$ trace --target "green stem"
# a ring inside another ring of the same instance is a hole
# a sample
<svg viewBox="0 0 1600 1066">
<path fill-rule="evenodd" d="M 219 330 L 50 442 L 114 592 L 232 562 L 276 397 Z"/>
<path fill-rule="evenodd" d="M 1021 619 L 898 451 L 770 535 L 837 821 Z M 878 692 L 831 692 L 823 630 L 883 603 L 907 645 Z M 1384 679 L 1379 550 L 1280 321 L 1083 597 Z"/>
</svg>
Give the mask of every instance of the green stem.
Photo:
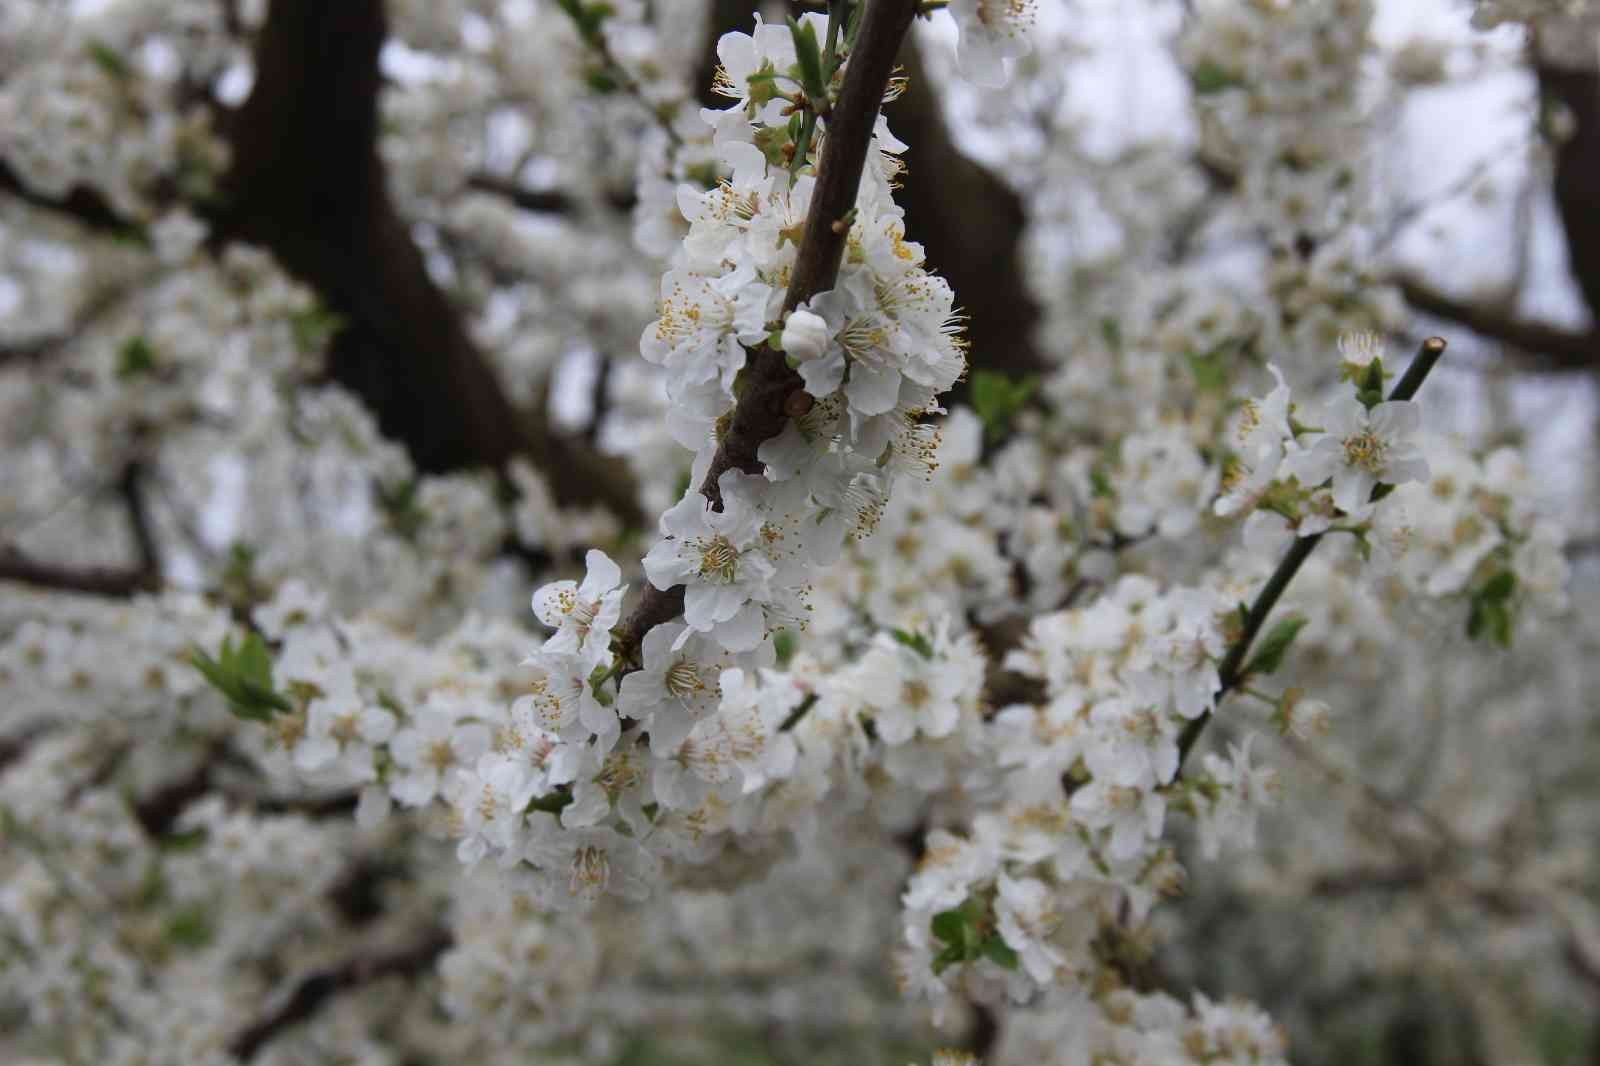
<svg viewBox="0 0 1600 1066">
<path fill-rule="evenodd" d="M 797 177 L 804 166 L 819 116 L 827 114 L 831 109 L 831 100 L 829 96 L 836 65 L 838 42 L 841 28 L 840 11 L 843 6 L 843 0 L 830 0 L 828 7 L 828 20 L 826 29 L 822 76 L 825 96 L 820 100 L 807 100 L 807 107 L 790 169 L 792 177 Z"/>
<path fill-rule="evenodd" d="M 1239 687 L 1244 679 L 1242 671 L 1251 645 L 1279 600 L 1303 564 L 1326 534 L 1320 533 L 1296 540 L 1269 579 L 1248 611 L 1243 631 L 1227 652 L 1218 670 L 1221 687 L 1215 697 L 1216 706 L 1231 691 Z M 1418 354 L 1388 397 L 1391 401 L 1409 400 L 1413 397 L 1446 349 L 1446 341 L 1434 336 L 1424 341 Z M 1187 723 L 1179 739 L 1179 775 L 1188 755 L 1214 714 L 1209 711 Z M 1374 490 L 1372 499 L 1382 499 L 1393 486 L 1379 485 Z"/>
</svg>

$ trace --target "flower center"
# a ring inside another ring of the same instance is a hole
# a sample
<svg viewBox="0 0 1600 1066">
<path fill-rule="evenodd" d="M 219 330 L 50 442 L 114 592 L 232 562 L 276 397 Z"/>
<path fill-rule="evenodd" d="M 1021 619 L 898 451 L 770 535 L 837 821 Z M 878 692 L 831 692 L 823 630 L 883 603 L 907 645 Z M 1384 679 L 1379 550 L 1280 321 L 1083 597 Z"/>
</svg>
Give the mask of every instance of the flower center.
<svg viewBox="0 0 1600 1066">
<path fill-rule="evenodd" d="M 706 687 L 693 663 L 686 660 L 678 660 L 665 672 L 664 685 L 668 692 L 681 699 L 690 697 L 703 691 Z"/>
<path fill-rule="evenodd" d="M 609 881 L 610 865 L 608 853 L 604 849 L 591 845 L 586 845 L 575 852 L 572 860 L 569 893 L 591 901 L 603 893 Z"/>
<path fill-rule="evenodd" d="M 353 713 L 338 716 L 330 726 L 330 735 L 342 745 L 354 742 L 358 739 L 359 735 L 357 716 Z"/>
<path fill-rule="evenodd" d="M 838 335 L 838 340 L 851 360 L 875 369 L 885 369 L 896 365 L 894 353 L 887 348 L 888 333 L 881 323 L 869 316 L 850 320 Z"/>
<path fill-rule="evenodd" d="M 702 542 L 700 549 L 701 555 L 699 573 L 702 578 L 731 584 L 736 579 L 739 552 L 724 534 L 717 534 L 708 542 Z"/>
<path fill-rule="evenodd" d="M 1381 472 L 1385 463 L 1388 444 L 1368 427 L 1342 440 L 1346 465 L 1364 470 L 1375 475 Z"/>
<path fill-rule="evenodd" d="M 441 772 L 455 762 L 455 755 L 449 740 L 438 740 L 429 745 L 424 755 L 425 764 Z"/>
</svg>

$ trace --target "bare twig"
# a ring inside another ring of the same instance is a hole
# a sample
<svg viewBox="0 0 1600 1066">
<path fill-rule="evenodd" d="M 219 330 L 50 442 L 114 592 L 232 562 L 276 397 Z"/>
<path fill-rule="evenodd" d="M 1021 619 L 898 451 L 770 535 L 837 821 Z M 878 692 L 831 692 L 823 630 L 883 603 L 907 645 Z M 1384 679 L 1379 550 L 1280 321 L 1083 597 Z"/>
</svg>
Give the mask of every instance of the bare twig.
<svg viewBox="0 0 1600 1066">
<path fill-rule="evenodd" d="M 579 208 L 574 198 L 561 190 L 538 190 L 528 189 L 512 179 L 484 173 L 480 173 L 469 178 L 466 185 L 469 189 L 499 197 L 524 210 L 544 214 L 566 215 L 575 213 Z"/>
<path fill-rule="evenodd" d="M 141 569 L 102 567 L 68 567 L 32 561 L 14 552 L 0 554 L 0 581 L 8 581 L 41 589 L 117 598 L 129 598 L 139 593 L 157 591 L 158 582 L 154 575 Z"/>
<path fill-rule="evenodd" d="M 1454 322 L 1486 337 L 1502 342 L 1539 359 L 1540 367 L 1556 370 L 1592 370 L 1600 367 L 1600 331 L 1580 333 L 1509 315 L 1448 295 L 1414 278 L 1403 277 L 1397 280 L 1402 293 L 1412 309 L 1434 317 Z"/>
<path fill-rule="evenodd" d="M 153 584 L 159 584 L 162 572 L 161 557 L 144 491 L 145 466 L 142 460 L 132 459 L 125 464 L 118 483 L 118 491 L 127 505 L 130 528 L 135 545 L 138 570 L 148 575 Z"/>
<path fill-rule="evenodd" d="M 137 224 L 121 216 L 97 193 L 83 186 L 74 187 L 67 196 L 58 199 L 47 196 L 28 187 L 21 177 L 4 162 L 0 160 L 0 191 L 12 198 L 57 215 L 78 222 L 91 230 L 115 236 L 126 236 L 140 232 Z"/>
<path fill-rule="evenodd" d="M 441 928 L 427 929 L 413 944 L 387 952 L 359 952 L 345 962 L 304 975 L 277 1007 L 243 1029 L 230 1043 L 229 1051 L 239 1059 L 248 1061 L 283 1030 L 313 1017 L 337 994 L 364 986 L 389 977 L 408 977 L 427 970 L 453 942 L 449 932 Z"/>
</svg>

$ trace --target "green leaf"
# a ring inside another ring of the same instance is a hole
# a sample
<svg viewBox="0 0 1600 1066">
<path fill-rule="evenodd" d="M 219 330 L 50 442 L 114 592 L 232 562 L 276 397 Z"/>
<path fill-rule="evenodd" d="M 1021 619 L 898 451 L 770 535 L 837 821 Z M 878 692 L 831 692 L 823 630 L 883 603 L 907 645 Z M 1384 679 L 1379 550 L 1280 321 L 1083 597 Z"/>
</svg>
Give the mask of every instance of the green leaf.
<svg viewBox="0 0 1600 1066">
<path fill-rule="evenodd" d="M 776 659 L 776 664 L 779 669 L 785 669 L 798 649 L 798 637 L 790 630 L 784 629 L 778 631 L 774 636 L 774 648 Z"/>
<path fill-rule="evenodd" d="M 1190 73 L 1191 83 L 1196 94 L 1206 95 L 1237 87 L 1242 87 L 1245 83 L 1242 78 L 1210 59 L 1205 59 Z"/>
<path fill-rule="evenodd" d="M 1479 595 L 1485 598 L 1503 602 L 1510 599 L 1516 588 L 1516 576 L 1512 571 L 1504 570 L 1491 577 L 1480 590 Z"/>
<path fill-rule="evenodd" d="M 1228 366 L 1224 357 L 1232 345 L 1221 344 L 1202 354 L 1191 353 L 1187 357 L 1187 362 L 1196 383 L 1196 387 L 1203 391 L 1223 391 L 1229 383 Z"/>
<path fill-rule="evenodd" d="M 954 944 L 947 947 L 934 957 L 931 964 L 931 968 L 934 974 L 938 975 L 951 965 L 965 961 L 965 953 L 961 945 Z"/>
<path fill-rule="evenodd" d="M 177 947 L 189 949 L 203 948 L 212 942 L 215 936 L 215 928 L 204 904 L 196 903 L 184 907 L 173 913 L 165 923 L 164 934 L 167 941 Z"/>
<path fill-rule="evenodd" d="M 588 67 L 584 72 L 585 84 L 589 90 L 599 95 L 608 95 L 617 92 L 621 87 L 621 83 L 614 72 L 607 66 L 596 64 Z"/>
<path fill-rule="evenodd" d="M 1004 968 L 1010 970 L 1018 969 L 1019 959 L 1017 954 L 1004 939 L 997 933 L 990 936 L 982 945 L 982 954 Z"/>
<path fill-rule="evenodd" d="M 1114 496 L 1114 491 L 1108 474 L 1102 467 L 1096 466 L 1090 470 L 1089 475 L 1091 491 L 1092 496 L 1098 498 L 1109 498 Z"/>
<path fill-rule="evenodd" d="M 1101 334 L 1107 345 L 1114 352 L 1120 352 L 1122 347 L 1122 335 L 1119 321 L 1114 318 L 1106 317 L 1101 319 L 1100 324 Z"/>
<path fill-rule="evenodd" d="M 897 642 L 911 649 L 924 658 L 931 659 L 934 653 L 934 649 L 928 637 L 920 633 L 910 632 L 896 628 L 889 631 L 891 637 Z"/>
<path fill-rule="evenodd" d="M 1037 387 L 1037 379 L 1032 377 L 1014 381 L 1002 374 L 990 371 L 978 371 L 973 375 L 971 396 L 973 407 L 982 422 L 991 441 L 1003 437 L 1016 416 L 1031 399 Z"/>
<path fill-rule="evenodd" d="M 118 350 L 115 374 L 119 380 L 126 380 L 133 377 L 149 374 L 157 367 L 156 351 L 143 336 L 135 336 L 125 340 Z"/>
<path fill-rule="evenodd" d="M 930 930 L 935 938 L 948 944 L 960 945 L 965 943 L 965 930 L 967 923 L 967 916 L 959 909 L 951 909 L 934 914 L 930 924 Z"/>
<path fill-rule="evenodd" d="M 271 682 L 271 658 L 259 634 L 248 633 L 236 648 L 231 637 L 225 637 L 215 659 L 197 646 L 191 650 L 189 661 L 228 701 L 230 712 L 243 719 L 266 722 L 277 712 L 293 710 L 290 701 L 274 689 Z"/>
<path fill-rule="evenodd" d="M 126 60 L 108 45 L 98 40 L 91 40 L 87 46 L 89 56 L 108 76 L 119 81 L 127 81 L 132 75 L 132 69 Z"/>
<path fill-rule="evenodd" d="M 1246 674 L 1272 675 L 1281 666 L 1287 652 L 1301 629 L 1309 623 L 1307 618 L 1293 615 L 1276 623 L 1261 641 L 1245 669 Z"/>
<path fill-rule="evenodd" d="M 303 354 L 312 355 L 322 353 L 333 336 L 343 329 L 347 321 L 345 317 L 323 308 L 319 304 L 289 315 L 289 323 L 297 349 Z"/>
<path fill-rule="evenodd" d="M 571 792 L 561 792 L 557 791 L 531 800 L 525 809 L 527 812 L 540 811 L 548 813 L 557 814 L 573 802 L 573 796 Z"/>
<path fill-rule="evenodd" d="M 770 165 L 779 166 L 783 163 L 784 149 L 791 142 L 786 127 L 761 127 L 755 131 L 754 142 Z"/>
<path fill-rule="evenodd" d="M 752 115 L 766 104 L 784 95 L 777 83 L 777 72 L 770 60 L 763 60 L 762 65 L 752 74 L 747 77 L 746 91 L 749 99 L 750 113 Z"/>
<path fill-rule="evenodd" d="M 209 835 L 207 829 L 203 826 L 198 826 L 188 830 L 169 833 L 159 839 L 159 849 L 164 852 L 185 852 L 195 850 L 205 843 Z"/>
<path fill-rule="evenodd" d="M 613 12 L 611 5 L 604 3 L 583 4 L 580 0 L 557 0 L 557 6 L 572 19 L 581 37 L 592 46 L 600 41 L 600 32 L 604 22 Z"/>
<path fill-rule="evenodd" d="M 1384 372 L 1381 359 L 1375 358 L 1364 369 L 1360 379 L 1356 384 L 1359 399 L 1369 410 L 1383 401 L 1384 379 Z"/>
<path fill-rule="evenodd" d="M 813 21 L 800 22 L 791 16 L 787 21 L 796 50 L 797 64 L 800 75 L 799 80 L 807 97 L 814 101 L 823 99 L 826 92 L 820 46 Z"/>
<path fill-rule="evenodd" d="M 1511 647 L 1514 622 L 1514 606 L 1512 602 L 1517 586 L 1515 574 L 1509 570 L 1500 570 L 1471 593 L 1466 634 L 1472 639 L 1488 639 L 1505 647 Z"/>
</svg>

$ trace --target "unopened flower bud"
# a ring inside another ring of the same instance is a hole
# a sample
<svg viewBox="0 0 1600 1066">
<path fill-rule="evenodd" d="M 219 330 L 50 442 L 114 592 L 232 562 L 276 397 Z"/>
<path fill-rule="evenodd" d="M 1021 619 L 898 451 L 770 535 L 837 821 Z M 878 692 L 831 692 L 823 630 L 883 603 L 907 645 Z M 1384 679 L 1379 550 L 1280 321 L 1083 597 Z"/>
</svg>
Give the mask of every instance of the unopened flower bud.
<svg viewBox="0 0 1600 1066">
<path fill-rule="evenodd" d="M 797 309 L 788 316 L 782 332 L 781 342 L 784 353 L 798 363 L 808 362 L 823 356 L 831 337 L 827 324 L 821 316 L 803 309 Z"/>
</svg>

